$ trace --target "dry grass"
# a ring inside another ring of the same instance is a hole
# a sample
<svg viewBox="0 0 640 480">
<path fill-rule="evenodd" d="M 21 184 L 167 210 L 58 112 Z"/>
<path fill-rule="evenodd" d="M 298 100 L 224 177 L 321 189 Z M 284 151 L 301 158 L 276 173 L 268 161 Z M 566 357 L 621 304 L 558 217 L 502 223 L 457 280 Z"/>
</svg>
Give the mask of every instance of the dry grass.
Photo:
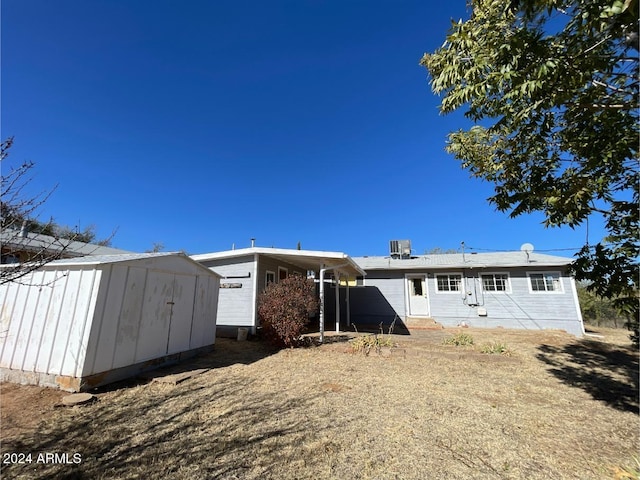
<svg viewBox="0 0 640 480">
<path fill-rule="evenodd" d="M 496 342 L 508 345 L 512 356 L 482 354 L 473 348 L 444 345 L 442 341 L 456 330 L 417 332 L 410 336 L 392 336 L 397 346 L 385 355 L 353 353 L 348 341 L 354 335 L 331 338 L 324 346 L 274 352 L 260 343 L 220 340 L 214 353 L 185 368 L 212 367 L 210 371 L 176 386 L 158 383 L 119 386 L 99 394 L 99 401 L 84 407 L 48 409 L 39 423 L 3 431 L 2 452 L 63 452 L 83 454 L 81 465 L 3 465 L 2 478 L 106 478 L 365 479 L 485 478 L 490 479 L 591 479 L 614 478 L 616 469 L 636 467 L 633 456 L 638 446 L 638 353 L 627 347 L 626 331 L 605 330 L 603 338 L 576 339 L 563 333 L 465 329 L 479 345 Z M 29 405 L 20 405 L 21 412 L 29 412 Z M 10 408 L 3 393 L 3 409 Z"/>
</svg>

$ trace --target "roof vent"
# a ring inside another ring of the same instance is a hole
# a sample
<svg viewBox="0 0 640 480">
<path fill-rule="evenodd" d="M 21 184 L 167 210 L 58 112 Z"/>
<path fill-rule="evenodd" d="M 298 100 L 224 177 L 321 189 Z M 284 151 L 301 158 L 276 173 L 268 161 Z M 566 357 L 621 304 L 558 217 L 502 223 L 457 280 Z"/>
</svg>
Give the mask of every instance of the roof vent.
<svg viewBox="0 0 640 480">
<path fill-rule="evenodd" d="M 406 259 L 411 257 L 411 240 L 391 240 L 389 243 L 390 257 L 397 259 L 399 258 Z"/>
</svg>

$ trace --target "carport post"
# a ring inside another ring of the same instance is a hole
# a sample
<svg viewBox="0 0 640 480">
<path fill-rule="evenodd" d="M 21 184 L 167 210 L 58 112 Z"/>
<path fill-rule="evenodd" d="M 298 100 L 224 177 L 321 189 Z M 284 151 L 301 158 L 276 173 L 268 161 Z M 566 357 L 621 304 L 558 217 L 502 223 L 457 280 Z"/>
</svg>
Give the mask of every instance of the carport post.
<svg viewBox="0 0 640 480">
<path fill-rule="evenodd" d="M 336 271 L 334 276 L 336 284 L 335 285 L 335 307 L 336 329 L 336 333 L 340 333 L 340 310 L 339 297 L 340 277 L 340 273 Z"/>
<path fill-rule="evenodd" d="M 350 297 L 349 282 L 347 278 L 346 289 L 346 315 L 347 319 L 346 324 L 347 322 L 347 327 L 350 327 L 351 322 L 350 321 Z"/>
<path fill-rule="evenodd" d="M 321 264 L 320 268 L 319 289 L 320 310 L 319 315 L 320 344 L 324 339 L 324 317 L 325 313 L 324 311 L 325 307 L 324 292 L 324 281 L 325 271 L 324 264 Z"/>
</svg>

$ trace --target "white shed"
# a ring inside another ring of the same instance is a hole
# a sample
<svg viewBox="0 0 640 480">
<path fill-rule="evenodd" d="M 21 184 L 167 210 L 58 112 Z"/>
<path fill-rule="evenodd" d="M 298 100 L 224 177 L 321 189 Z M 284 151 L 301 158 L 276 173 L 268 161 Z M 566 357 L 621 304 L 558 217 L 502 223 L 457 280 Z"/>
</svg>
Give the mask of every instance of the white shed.
<svg viewBox="0 0 640 480">
<path fill-rule="evenodd" d="M 0 380 L 58 387 L 70 391 L 84 390 L 133 376 L 141 372 L 211 349 L 215 342 L 217 307 L 220 276 L 181 253 L 148 253 L 94 256 L 54 261 L 16 281 L 0 285 Z"/>
</svg>

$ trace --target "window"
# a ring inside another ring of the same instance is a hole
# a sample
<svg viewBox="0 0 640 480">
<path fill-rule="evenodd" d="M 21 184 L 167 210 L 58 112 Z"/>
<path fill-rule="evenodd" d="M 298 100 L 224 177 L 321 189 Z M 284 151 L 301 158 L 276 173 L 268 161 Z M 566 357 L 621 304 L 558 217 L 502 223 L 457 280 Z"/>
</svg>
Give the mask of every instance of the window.
<svg viewBox="0 0 640 480">
<path fill-rule="evenodd" d="M 283 280 L 287 278 L 288 274 L 288 270 L 287 269 L 282 267 L 278 267 L 278 278 L 279 280 Z"/>
<path fill-rule="evenodd" d="M 412 296 L 423 296 L 423 279 L 421 278 L 413 278 L 412 280 L 411 278 L 412 286 L 412 290 L 411 292 Z"/>
<path fill-rule="evenodd" d="M 438 292 L 457 292 L 461 290 L 461 284 L 462 276 L 458 274 L 450 274 L 448 275 L 436 275 L 436 286 Z"/>
<path fill-rule="evenodd" d="M 364 276 L 348 277 L 341 276 L 340 278 L 340 282 L 339 283 L 341 287 L 349 286 L 350 287 L 359 287 L 364 286 Z"/>
<path fill-rule="evenodd" d="M 266 271 L 265 282 L 265 286 L 267 286 L 272 283 L 275 283 L 275 272 L 271 271 Z"/>
<path fill-rule="evenodd" d="M 509 285 L 509 278 L 508 274 L 481 274 L 482 285 L 483 291 L 500 292 L 507 292 L 510 290 Z"/>
<path fill-rule="evenodd" d="M 8 253 L 10 254 L 2 254 L 1 257 L 1 264 L 13 264 L 20 263 L 20 258 L 19 254 L 14 254 Z"/>
<path fill-rule="evenodd" d="M 530 287 L 532 292 L 562 292 L 562 286 L 560 280 L 560 276 L 559 272 L 546 272 L 542 273 L 529 273 Z"/>
</svg>

